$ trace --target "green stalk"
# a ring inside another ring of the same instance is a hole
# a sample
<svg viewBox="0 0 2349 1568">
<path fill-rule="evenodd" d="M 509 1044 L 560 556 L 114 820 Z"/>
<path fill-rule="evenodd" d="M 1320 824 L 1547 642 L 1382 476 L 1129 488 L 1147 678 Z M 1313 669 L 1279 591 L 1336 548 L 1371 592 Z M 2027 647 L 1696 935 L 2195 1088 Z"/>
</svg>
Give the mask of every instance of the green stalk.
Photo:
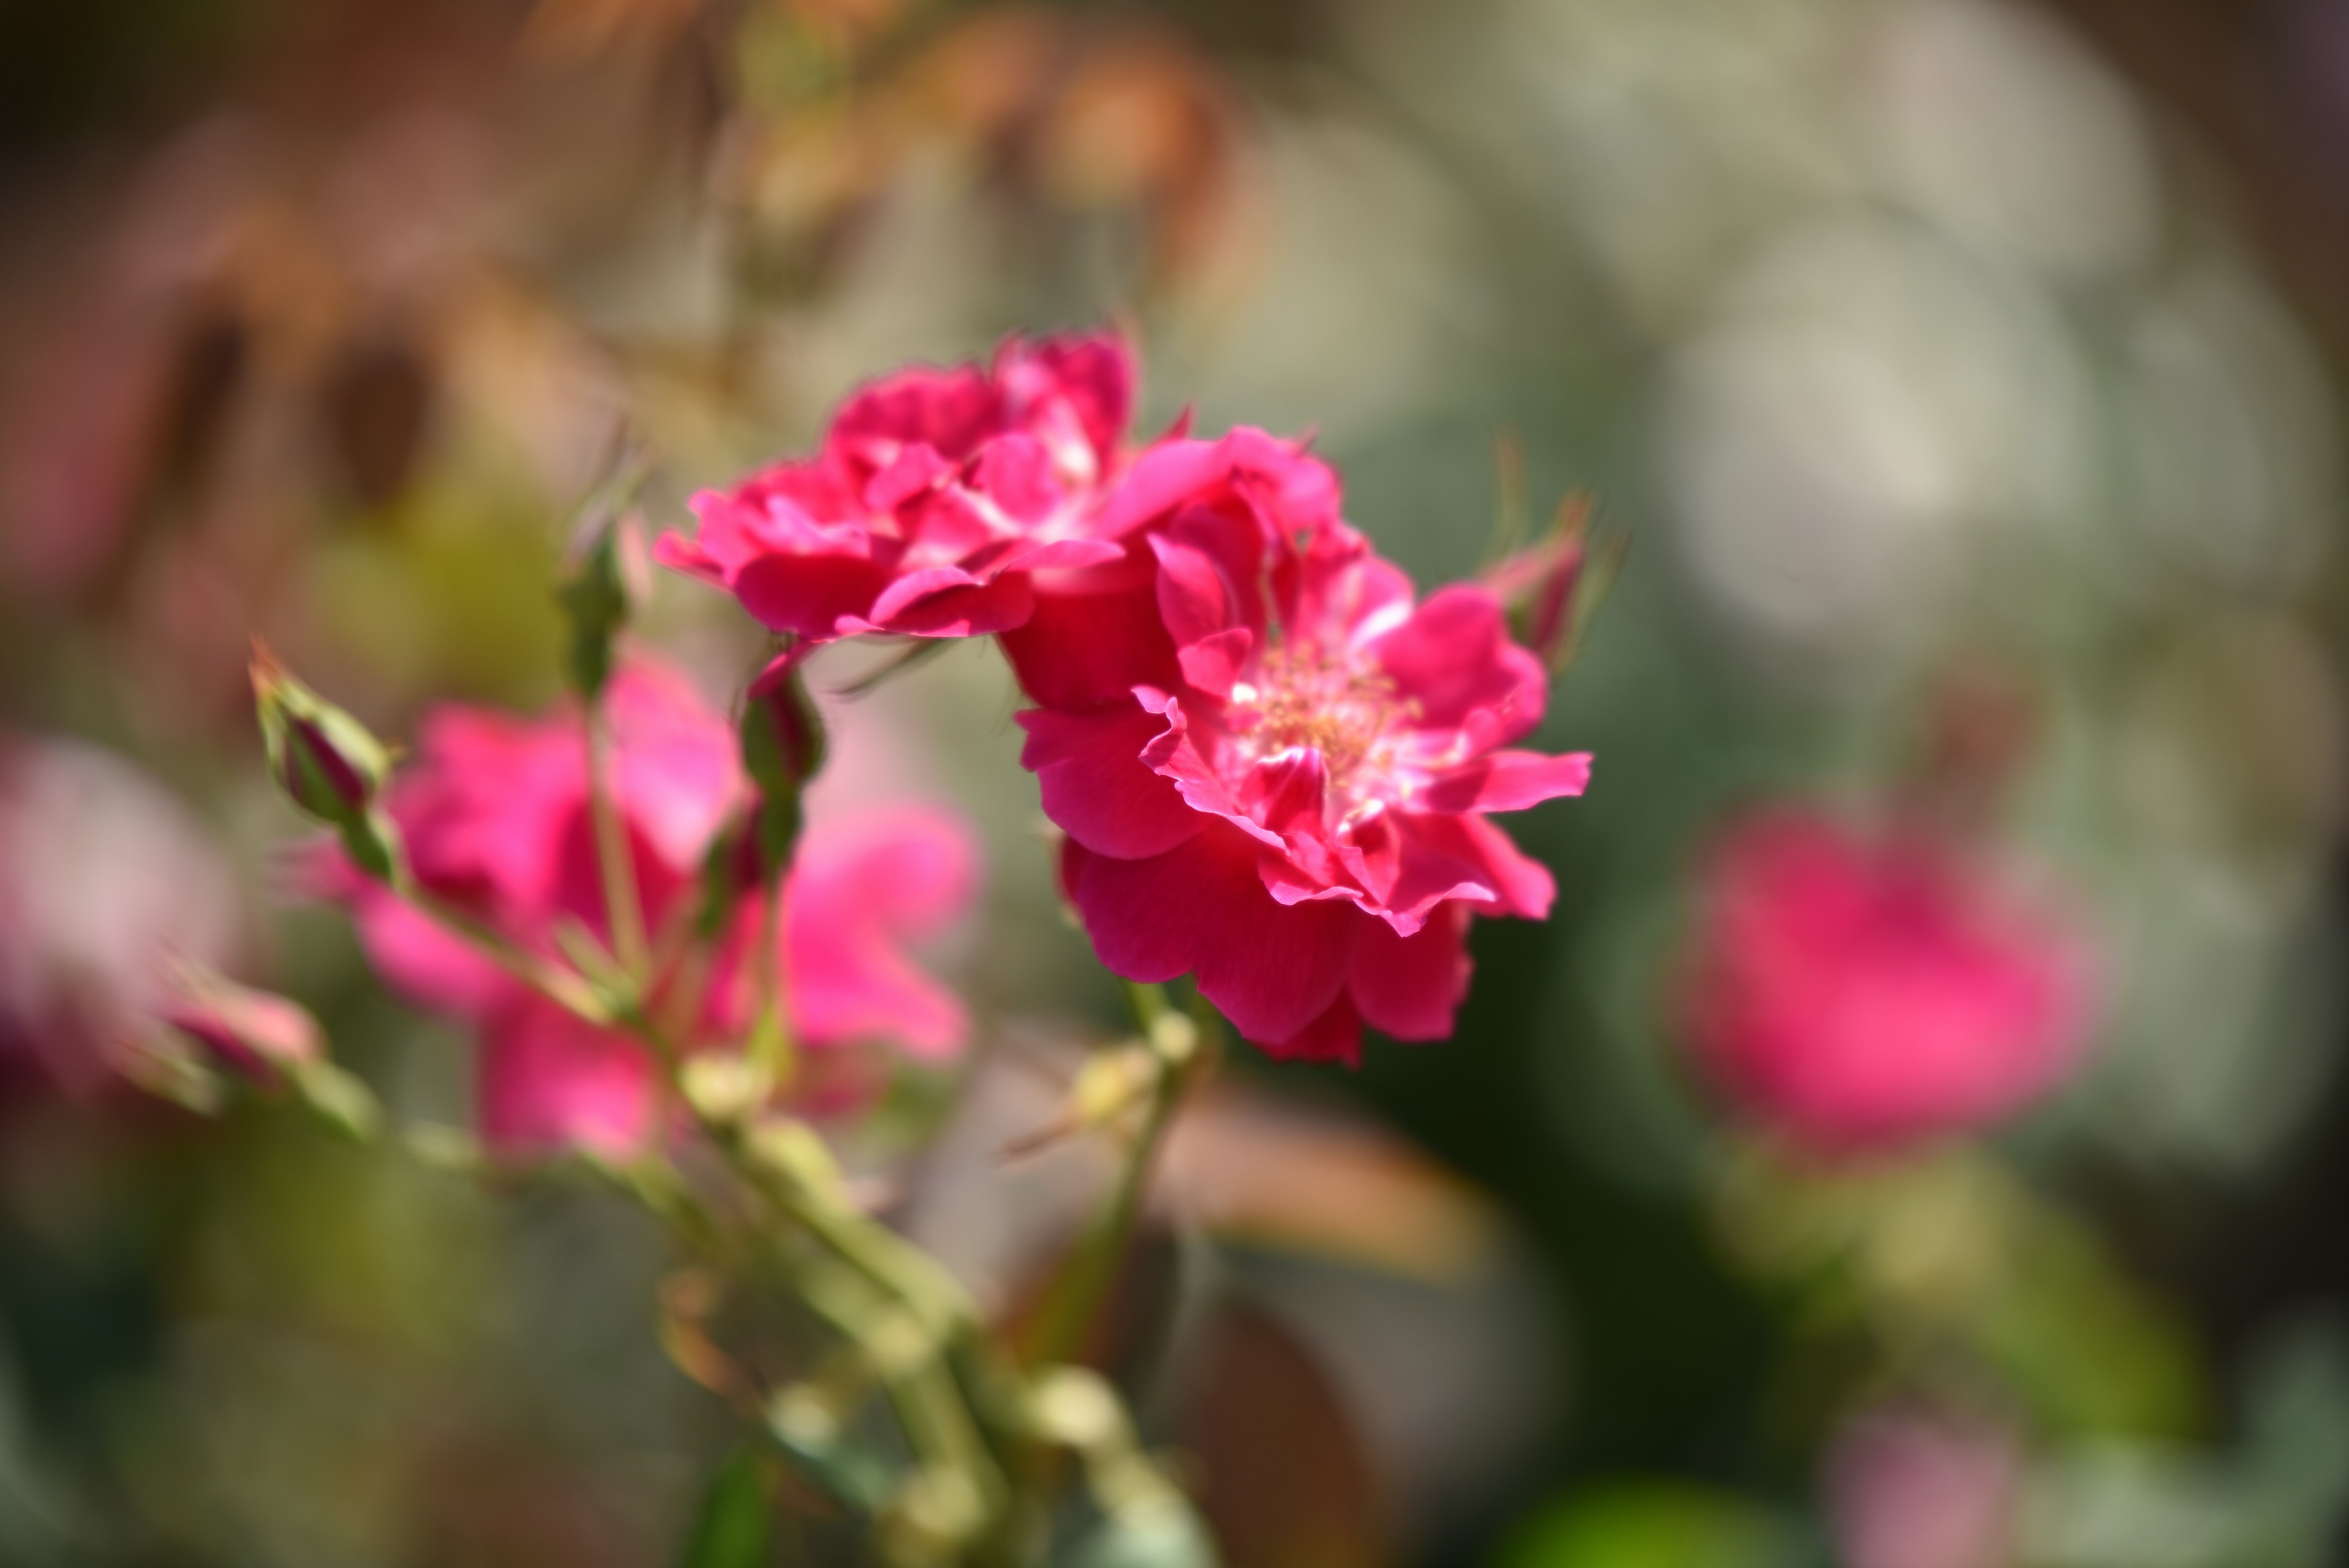
<svg viewBox="0 0 2349 1568">
<path fill-rule="evenodd" d="M 1198 1059 L 1199 1032 L 1192 1020 L 1172 1010 L 1160 985 L 1126 985 L 1133 1013 L 1153 1052 L 1157 1072 L 1141 1127 L 1133 1140 L 1109 1198 L 1055 1276 L 1023 1340 L 1021 1361 L 1030 1367 L 1068 1362 L 1081 1351 L 1129 1250 L 1159 1152 Z"/>
<path fill-rule="evenodd" d="M 584 716 L 591 819 L 614 954 L 623 971 L 641 984 L 648 982 L 649 943 L 624 817 L 615 794 L 609 728 L 599 700 L 588 702 Z"/>
</svg>

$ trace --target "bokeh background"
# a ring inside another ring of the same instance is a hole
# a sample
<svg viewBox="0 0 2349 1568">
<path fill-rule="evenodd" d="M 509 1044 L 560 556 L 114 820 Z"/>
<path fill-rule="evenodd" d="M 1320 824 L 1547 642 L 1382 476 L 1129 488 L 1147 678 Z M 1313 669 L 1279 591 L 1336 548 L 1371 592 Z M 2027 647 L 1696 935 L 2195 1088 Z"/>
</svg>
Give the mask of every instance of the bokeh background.
<svg viewBox="0 0 2349 1568">
<path fill-rule="evenodd" d="M 0 13 L 0 1563 L 315 1568 L 666 1563 L 729 1417 L 659 1352 L 660 1238 L 595 1192 L 477 1186 L 253 1109 L 205 1122 L 122 1088 L 108 1067 L 159 940 L 304 999 L 349 1064 L 404 1115 L 463 1116 L 465 1043 L 381 992 L 338 921 L 285 896 L 292 817 L 266 790 L 243 673 L 253 633 L 388 734 L 439 697 L 537 705 L 559 687 L 552 564 L 625 419 L 660 455 L 647 520 L 679 524 L 686 493 L 805 442 L 847 386 L 903 361 L 979 355 L 1007 331 L 1121 322 L 1144 352 L 1145 422 L 1309 430 L 1346 476 L 1349 515 L 1426 584 L 1475 570 L 1499 517 L 1584 491 L 1630 551 L 1539 740 L 1599 753 L 1593 791 L 1511 824 L 1562 888 L 1547 924 L 1481 923 L 1476 991 L 1448 1045 L 1374 1044 L 1360 1074 L 1238 1064 L 1168 1167 L 1167 1232 L 1138 1266 L 1183 1310 L 1133 1329 L 1142 1407 L 1203 1490 L 1235 1564 L 2255 1568 L 2349 1561 L 2349 1088 L 2343 1084 L 2343 356 L 2349 351 L 2349 11 L 2329 0 L 1216 0 L 1020 6 L 926 0 L 26 0 Z M 2076 906 L 2099 950 L 2106 1004 L 2085 1070 L 2020 1126 L 1850 1214 L 1764 1171 L 1678 1060 L 1669 996 L 1699 846 L 1726 810 L 1764 798 L 1874 799 L 1896 786 L 1955 691 L 1989 686 L 2017 717 L 1999 833 Z M 974 1000 L 987 1038 L 965 1082 L 914 1086 L 908 1117 L 954 1106 L 903 1218 L 985 1286 L 1084 1198 L 1084 1150 L 1001 1167 L 991 1151 L 1051 1114 L 1035 1064 L 1116 1028 L 1116 997 L 1058 913 L 999 663 L 969 648 L 836 709 L 843 794 L 950 799 L 989 845 L 985 909 L 937 957 Z M 723 698 L 755 650 L 733 606 L 678 579 L 658 586 L 648 633 Z M 1886 1298 L 1964 1345 L 1981 1397 L 1961 1415 L 1913 1406 Z M 1810 1287 L 1821 1254 L 1859 1260 L 1868 1302 Z"/>
</svg>

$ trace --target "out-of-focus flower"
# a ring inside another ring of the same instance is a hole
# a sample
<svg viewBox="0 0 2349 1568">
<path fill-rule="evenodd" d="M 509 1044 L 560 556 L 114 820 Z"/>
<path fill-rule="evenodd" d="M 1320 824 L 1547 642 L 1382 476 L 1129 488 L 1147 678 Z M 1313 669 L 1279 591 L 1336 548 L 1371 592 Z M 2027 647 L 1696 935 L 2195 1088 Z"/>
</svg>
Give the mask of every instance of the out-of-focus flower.
<svg viewBox="0 0 2349 1568">
<path fill-rule="evenodd" d="M 263 1087 L 277 1085 L 288 1072 L 324 1058 L 325 1049 L 320 1026 L 307 1011 L 287 998 L 235 983 L 200 965 L 182 961 L 173 966 L 169 997 L 160 1010 L 162 1021 L 194 1041 L 213 1064 Z"/>
<path fill-rule="evenodd" d="M 1266 529 L 1250 512 L 1191 505 L 1148 537 L 1157 563 L 1154 613 L 1172 646 L 1178 680 L 1164 687 L 1134 679 L 1123 701 L 1024 711 L 1025 763 L 1039 775 L 1046 814 L 1068 834 L 1062 878 L 1104 963 L 1132 980 L 1164 981 L 1187 972 L 1246 1036 L 1277 1055 L 1354 1061 L 1362 1021 L 1403 1039 L 1444 1038 L 1467 983 L 1466 928 L 1475 911 L 1544 918 L 1555 893 L 1549 873 L 1518 851 L 1485 815 L 1583 792 L 1591 759 L 1503 749 L 1538 724 L 1548 685 L 1540 663 L 1509 639 L 1500 604 L 1484 589 L 1455 585 L 1416 605 L 1411 582 L 1342 524 L 1300 533 Z M 1061 651 L 1103 677 L 1109 660 L 1071 639 Z"/>
<path fill-rule="evenodd" d="M 1122 339 L 1104 336 L 1006 342 L 989 367 L 913 368 L 861 388 L 836 410 L 816 458 L 773 464 L 726 492 L 703 491 L 691 503 L 701 524 L 697 538 L 666 535 L 657 547 L 662 562 L 732 592 L 751 614 L 773 628 L 820 640 L 867 631 L 952 638 L 1000 631 L 1026 621 L 1033 605 L 1027 573 L 1102 564 L 1121 553 L 1094 532 L 1095 500 L 1123 464 L 1120 446 L 1132 408 L 1134 369 Z"/>
<path fill-rule="evenodd" d="M 524 948 L 552 956 L 565 923 L 609 938 L 591 815 L 584 724 L 568 705 L 533 721 L 469 708 L 445 708 L 427 717 L 415 766 L 397 777 L 388 795 L 418 885 Z M 966 1029 L 959 1003 L 905 956 L 901 944 L 939 928 L 967 905 L 975 879 L 975 851 L 960 824 L 930 809 L 907 808 L 824 825 L 806 836 L 782 894 L 781 958 L 793 1037 L 815 1049 L 885 1040 L 925 1056 L 952 1052 Z M 363 944 L 385 978 L 424 1004 L 471 1021 L 481 1029 L 481 1115 L 484 1135 L 499 1147 L 527 1150 L 570 1142 L 616 1154 L 636 1147 L 654 1132 L 653 1063 L 629 1036 L 595 1026 L 523 987 L 478 951 L 381 888 L 346 875 L 335 888 L 355 906 Z M 656 934 L 691 914 L 696 869 L 747 794 L 730 729 L 678 673 L 640 658 L 622 662 L 605 696 L 612 739 L 612 790 L 626 829 L 646 927 Z M 692 1046 L 739 1041 L 755 1009 L 750 956 L 764 925 L 756 894 L 745 894 L 727 923 L 719 966 L 698 1005 Z M 673 973 L 654 977 L 654 1007 L 685 980 Z"/>
<path fill-rule="evenodd" d="M 2023 1458 L 2012 1433 L 1989 1423 L 1919 1411 L 1872 1413 L 1841 1432 L 1826 1462 L 1826 1500 L 1838 1562 L 1851 1568 L 2003 1568 L 2014 1559 L 2016 1517 L 2024 1474 Z"/>
<path fill-rule="evenodd" d="M 23 1066 L 73 1089 L 92 1089 L 108 1078 L 109 1052 L 165 1002 L 166 954 L 218 964 L 233 958 L 240 922 L 233 873 L 198 820 L 169 793 L 121 759 L 91 745 L 62 741 L 0 740 L 0 1074 Z"/>
<path fill-rule="evenodd" d="M 1702 1069 L 1744 1114 L 1800 1146 L 1832 1154 L 1869 1150 L 1979 1129 L 2017 1112 L 2051 1088 L 2075 1062 L 2087 1036 L 2093 986 L 2083 940 L 2053 911 L 2024 898 L 1954 841 L 1907 825 L 1871 834 L 1813 811 L 1777 807 L 1737 822 L 1717 845 L 1703 875 L 1703 908 L 1680 1009 L 1686 1038 Z"/>
</svg>

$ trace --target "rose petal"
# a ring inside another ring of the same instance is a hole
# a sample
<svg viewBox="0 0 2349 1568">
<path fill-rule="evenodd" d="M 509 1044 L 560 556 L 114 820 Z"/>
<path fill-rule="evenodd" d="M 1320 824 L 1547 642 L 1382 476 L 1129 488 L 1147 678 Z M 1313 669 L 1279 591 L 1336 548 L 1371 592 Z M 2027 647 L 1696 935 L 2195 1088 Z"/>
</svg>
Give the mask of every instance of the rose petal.
<svg viewBox="0 0 2349 1568">
<path fill-rule="evenodd" d="M 574 1144 L 616 1158 L 641 1149 L 653 1130 L 653 1067 L 643 1049 L 625 1034 L 598 1028 L 549 1001 L 524 992 L 497 1016 L 481 1044 L 478 1112 L 484 1139 L 494 1148 L 510 1153 L 540 1153 Z"/>
<path fill-rule="evenodd" d="M 1129 700 L 1125 704 L 1067 714 L 1050 710 L 1029 710 L 1015 716 L 1029 734 L 1020 757 L 1023 766 L 1037 774 L 1045 815 L 1073 839 L 1098 852 L 1124 858 L 1141 858 L 1164 853 L 1200 830 L 1207 819 L 1184 801 L 1173 784 L 1142 762 L 1142 753 L 1165 729 L 1163 720 Z"/>
<path fill-rule="evenodd" d="M 1499 752 L 1476 760 L 1431 780 L 1413 803 L 1420 809 L 1447 813 L 1510 811 L 1526 808 L 1552 798 L 1581 795 L 1588 785 L 1592 765 L 1592 753 L 1581 753 L 1553 756 L 1524 752 Z"/>
<path fill-rule="evenodd" d="M 1396 935 L 1384 920 L 1365 921 L 1349 982 L 1349 991 L 1364 1021 L 1399 1040 L 1429 1041 L 1447 1038 L 1453 1032 L 1454 1013 L 1468 991 L 1472 965 L 1464 948 L 1470 916 L 1467 907 L 1456 901 L 1437 907 L 1418 934 L 1407 938 Z"/>
</svg>

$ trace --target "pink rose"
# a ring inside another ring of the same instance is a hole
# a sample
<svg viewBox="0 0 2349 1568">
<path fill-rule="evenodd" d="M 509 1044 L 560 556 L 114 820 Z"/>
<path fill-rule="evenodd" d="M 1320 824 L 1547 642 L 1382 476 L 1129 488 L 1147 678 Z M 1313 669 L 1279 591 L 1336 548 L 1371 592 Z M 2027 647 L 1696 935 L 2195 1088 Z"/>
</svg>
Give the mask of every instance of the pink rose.
<svg viewBox="0 0 2349 1568">
<path fill-rule="evenodd" d="M 691 503 L 701 526 L 695 539 L 665 535 L 656 552 L 662 563 L 729 590 L 766 626 L 818 641 L 868 631 L 937 638 L 984 635 L 1022 624 L 1032 609 L 1030 572 L 1081 567 L 1115 559 L 1120 549 L 1093 533 L 1096 502 L 1124 463 L 1121 445 L 1132 410 L 1134 375 L 1131 353 L 1120 337 L 1105 335 L 1005 342 L 989 367 L 911 368 L 859 389 L 836 411 L 814 458 L 774 463 L 725 491 L 703 491 Z"/>
<path fill-rule="evenodd" d="M 568 704 L 535 720 L 454 706 L 427 716 L 415 761 L 394 780 L 387 798 L 419 884 L 527 949 L 553 955 L 556 925 L 567 918 L 608 939 L 588 797 L 585 747 L 577 711 Z M 967 1032 L 960 1003 L 906 958 L 903 944 L 939 929 L 967 907 L 976 881 L 976 848 L 959 822 L 930 808 L 902 807 L 811 827 L 785 886 L 781 940 L 790 1021 L 798 1043 L 815 1049 L 882 1040 L 930 1057 L 953 1052 Z M 501 1148 L 533 1148 L 574 1142 L 615 1154 L 638 1147 L 654 1131 L 653 1064 L 631 1037 L 590 1024 L 524 987 L 460 939 L 346 867 L 335 889 L 353 904 L 364 948 L 381 974 L 421 1004 L 472 1021 L 481 1031 L 481 1116 L 484 1136 Z M 647 929 L 689 917 L 701 860 L 747 793 L 730 727 L 678 673 L 639 658 L 622 666 L 605 696 L 614 744 L 615 796 L 624 815 Z M 740 961 L 761 925 L 754 894 L 735 913 L 703 997 L 694 1046 L 736 1042 L 751 1021 L 750 966 Z M 657 976 L 655 995 L 678 977 Z"/>
<path fill-rule="evenodd" d="M 1481 588 L 1452 587 L 1416 605 L 1409 580 L 1334 516 L 1334 484 L 1321 496 L 1299 488 L 1325 471 L 1247 431 L 1267 454 L 1288 457 L 1285 496 L 1260 474 L 1236 476 L 1220 443 L 1183 443 L 1207 488 L 1147 503 L 1170 518 L 1145 535 L 1156 568 L 1128 610 L 1164 647 L 1133 632 L 1093 645 L 1070 635 L 1048 649 L 1081 674 L 1040 680 L 1022 663 L 1029 691 L 1109 689 L 1107 700 L 1021 712 L 1046 813 L 1067 833 L 1063 880 L 1105 965 L 1132 980 L 1157 982 L 1188 972 L 1244 1035 L 1278 1056 L 1355 1061 L 1361 1022 L 1413 1041 L 1445 1037 L 1467 983 L 1466 928 L 1475 912 L 1543 918 L 1554 894 L 1548 872 L 1521 854 L 1485 815 L 1583 791 L 1591 759 L 1504 749 L 1539 722 L 1548 686 L 1540 664 L 1508 638 L 1500 604 Z"/>
<path fill-rule="evenodd" d="M 1872 1149 L 1981 1128 L 2021 1110 L 2053 1086 L 2075 1062 L 2090 1023 L 2092 984 L 2083 943 L 2049 910 L 2026 901 L 1954 843 L 1907 826 L 1871 834 L 1801 808 L 1764 810 L 1732 826 L 1703 870 L 1702 913 L 1681 1007 L 1685 1037 L 1702 1068 L 1741 1111 L 1794 1142 L 1831 1154 Z"/>
</svg>

